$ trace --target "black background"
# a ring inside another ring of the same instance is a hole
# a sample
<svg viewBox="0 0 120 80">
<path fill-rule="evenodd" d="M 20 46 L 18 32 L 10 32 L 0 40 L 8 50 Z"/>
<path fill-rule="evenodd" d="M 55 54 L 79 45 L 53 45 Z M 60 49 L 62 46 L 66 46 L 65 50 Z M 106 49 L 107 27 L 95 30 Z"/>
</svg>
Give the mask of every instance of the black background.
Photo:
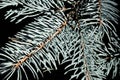
<svg viewBox="0 0 120 80">
<path fill-rule="evenodd" d="M 19 31 L 28 23 L 34 21 L 33 19 L 29 19 L 25 20 L 28 22 L 22 22 L 18 24 L 13 23 L 15 22 L 12 23 L 8 21 L 10 20 L 5 20 L 4 17 L 5 12 L 7 9 L 6 10 L 4 9 L 5 10 L 0 10 L 0 47 L 5 45 L 6 42 L 8 42 L 8 37 L 10 37 L 11 35 L 11 37 L 17 33 Z M 51 74 L 47 73 L 45 73 L 45 79 L 43 80 L 68 80 L 69 75 L 64 76 L 64 70 L 63 70 L 65 65 L 60 65 L 62 66 L 59 66 L 57 71 L 53 71 Z M 119 18 L 119 23 L 116 27 L 117 29 L 117 33 L 119 36 L 120 38 L 120 20 Z M 116 7 L 120 10 L 119 6 L 120 8 L 120 0 L 116 0 L 116 1 L 119 5 Z M 114 80 L 118 80 L 118 79 L 120 76 L 117 76 Z M 109 79 L 110 76 L 109 75 L 107 80 L 111 80 L 113 79 Z M 31 80 L 33 80 L 32 77 Z"/>
</svg>

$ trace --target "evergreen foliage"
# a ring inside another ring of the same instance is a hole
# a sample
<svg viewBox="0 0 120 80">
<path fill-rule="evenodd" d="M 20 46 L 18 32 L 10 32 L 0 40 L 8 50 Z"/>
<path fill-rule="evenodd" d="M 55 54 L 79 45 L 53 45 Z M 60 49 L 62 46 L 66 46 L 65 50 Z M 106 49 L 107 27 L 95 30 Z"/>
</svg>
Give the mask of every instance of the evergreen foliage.
<svg viewBox="0 0 120 80">
<path fill-rule="evenodd" d="M 66 64 L 64 68 L 64 75 L 69 75 L 69 80 L 106 80 L 111 73 L 113 75 L 109 77 L 113 79 L 116 75 L 120 75 L 120 42 L 119 44 L 120 39 L 117 34 L 116 25 L 118 22 L 118 9 L 116 8 L 117 4 L 114 0 L 0 0 L 0 7 L 1 11 L 6 9 L 5 19 L 9 20 L 12 23 L 18 24 L 26 21 L 26 19 L 33 19 L 33 21 L 25 25 L 22 30 L 16 33 L 13 37 L 9 37 L 9 41 L 4 46 L 0 48 L 0 74 L 3 80 L 32 80 L 30 79 L 39 80 L 42 76 L 44 80 L 44 73 L 48 72 L 50 73 L 54 70 L 58 70 L 58 66 Z"/>
</svg>

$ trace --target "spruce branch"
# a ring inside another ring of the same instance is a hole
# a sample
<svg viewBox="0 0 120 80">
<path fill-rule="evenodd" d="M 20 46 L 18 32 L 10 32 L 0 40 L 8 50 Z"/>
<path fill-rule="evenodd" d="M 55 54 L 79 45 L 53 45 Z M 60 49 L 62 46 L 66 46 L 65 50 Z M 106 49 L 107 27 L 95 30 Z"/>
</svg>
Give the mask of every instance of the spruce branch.
<svg viewBox="0 0 120 80">
<path fill-rule="evenodd" d="M 101 8 L 102 4 L 101 0 L 98 1 L 98 7 L 99 5 L 98 9 L 99 15 L 99 22 L 100 26 L 101 26 L 103 22 L 102 21 L 102 17 L 101 19 L 102 15 L 102 11 L 101 13 L 102 9 L 101 11 L 102 7 Z"/>
<path fill-rule="evenodd" d="M 85 55 L 83 55 L 84 57 L 84 64 L 85 68 L 86 72 L 85 70 L 86 80 L 91 80 L 90 77 L 89 71 L 87 67 L 88 65 L 87 64 L 87 60 Z"/>
<path fill-rule="evenodd" d="M 5 9 L 6 10 L 5 19 L 10 19 L 11 22 L 21 23 L 25 21 L 30 18 L 32 18 L 35 20 L 33 22 L 26 24 L 24 28 L 12 37 L 9 37 L 9 42 L 5 44 L 5 46 L 0 48 L 0 75 L 3 75 L 3 80 L 9 80 L 15 77 L 17 80 L 30 79 L 33 77 L 33 79 L 40 80 L 39 73 L 43 76 L 47 71 L 51 73 L 51 70 L 57 70 L 59 66 L 66 64 L 64 68 L 64 75 L 70 75 L 69 80 L 74 80 L 78 79 L 83 80 L 105 80 L 112 72 L 111 78 L 114 78 L 117 74 L 117 70 L 119 70 L 120 64 L 120 57 L 119 59 L 120 53 L 120 38 L 118 37 L 116 28 L 115 24 L 118 24 L 118 11 L 116 8 L 117 4 L 112 0 L 1 0 L 0 7 L 1 11 Z M 31 74 L 29 78 L 28 70 Z"/>
<path fill-rule="evenodd" d="M 83 40 L 81 44 L 82 48 L 80 49 L 82 49 L 82 53 L 80 54 L 83 54 L 84 60 L 84 64 L 85 70 L 86 80 L 91 80 L 88 67 L 86 55 L 84 52 L 85 48 L 84 50 L 85 47 L 84 38 L 82 38 Z M 81 32 L 81 36 L 84 36 L 82 34 Z"/>
<path fill-rule="evenodd" d="M 46 40 L 41 43 L 36 47 L 35 46 L 34 50 L 31 50 L 33 51 L 29 53 L 24 57 L 20 60 L 19 59 L 18 63 L 17 63 L 13 65 L 16 69 L 17 68 L 24 62 L 33 55 L 40 50 L 43 49 L 46 44 L 48 44 L 48 42 L 49 42 L 56 36 L 60 33 L 61 33 L 62 30 L 66 25 L 67 24 L 66 21 L 63 23 L 62 24 L 53 35 L 49 36 Z"/>
</svg>

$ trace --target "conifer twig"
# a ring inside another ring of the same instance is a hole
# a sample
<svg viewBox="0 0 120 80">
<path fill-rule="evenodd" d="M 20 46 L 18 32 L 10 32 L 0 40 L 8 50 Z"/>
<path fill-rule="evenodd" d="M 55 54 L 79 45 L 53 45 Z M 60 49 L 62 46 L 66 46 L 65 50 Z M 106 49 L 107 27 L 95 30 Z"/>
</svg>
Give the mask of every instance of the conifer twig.
<svg viewBox="0 0 120 80">
<path fill-rule="evenodd" d="M 84 62 L 85 72 L 86 80 L 91 80 L 90 77 L 90 76 L 88 68 L 87 60 L 86 56 L 84 52 L 85 48 L 85 46 L 84 39 L 82 43 L 81 41 L 81 45 L 82 53 L 84 58 Z M 81 36 L 84 36 L 82 34 L 81 32 Z M 83 39 L 83 38 L 82 37 L 82 39 Z"/>
<path fill-rule="evenodd" d="M 83 54 L 84 58 L 84 64 L 85 68 L 86 72 L 85 70 L 86 80 L 91 80 L 90 77 L 90 75 L 87 67 L 88 67 L 87 63 L 87 59 L 85 54 Z"/>
<path fill-rule="evenodd" d="M 17 68 L 28 59 L 33 55 L 40 50 L 44 48 L 45 45 L 49 42 L 56 36 L 60 33 L 61 33 L 61 32 L 66 25 L 67 23 L 65 20 L 65 22 L 61 24 L 61 25 L 56 31 L 53 35 L 49 36 L 46 40 L 41 43 L 36 47 L 35 48 L 34 50 L 33 50 L 24 57 L 18 61 L 18 62 L 13 65 L 16 69 Z"/>
<path fill-rule="evenodd" d="M 102 17 L 101 19 L 102 14 L 101 10 L 102 4 L 101 0 L 98 1 L 98 5 L 99 17 L 99 24 L 101 27 L 102 23 Z"/>
</svg>

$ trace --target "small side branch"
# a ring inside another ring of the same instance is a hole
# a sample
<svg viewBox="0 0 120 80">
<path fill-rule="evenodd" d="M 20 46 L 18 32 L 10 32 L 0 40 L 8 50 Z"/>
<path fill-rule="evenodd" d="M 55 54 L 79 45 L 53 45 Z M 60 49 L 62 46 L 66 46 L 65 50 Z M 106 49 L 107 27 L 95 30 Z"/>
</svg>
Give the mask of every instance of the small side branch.
<svg viewBox="0 0 120 80">
<path fill-rule="evenodd" d="M 90 77 L 90 76 L 87 63 L 86 55 L 84 54 L 83 53 L 84 58 L 84 62 L 85 70 L 86 80 L 91 80 Z"/>
<path fill-rule="evenodd" d="M 102 10 L 101 12 L 102 6 L 102 1 L 100 0 L 98 0 L 98 6 L 99 18 L 99 25 L 101 26 L 103 22 L 102 21 L 102 17 L 101 19 L 102 14 Z"/>
<path fill-rule="evenodd" d="M 16 69 L 17 68 L 28 59 L 37 52 L 42 49 L 43 49 L 46 44 L 48 44 L 48 42 L 50 42 L 54 37 L 55 39 L 55 35 L 56 36 L 60 33 L 61 33 L 63 29 L 67 24 L 66 20 L 63 24 L 62 22 L 62 25 L 57 29 L 55 33 L 50 36 L 44 41 L 38 45 L 38 46 L 33 49 L 35 50 L 33 50 L 24 57 L 17 62 L 17 63 L 13 65 Z"/>
<path fill-rule="evenodd" d="M 88 68 L 87 59 L 85 53 L 84 54 L 85 46 L 84 40 L 82 37 L 81 47 L 84 60 L 85 73 L 86 79 L 87 80 L 92 80 L 90 78 L 90 74 Z M 82 32 L 81 35 L 83 37 Z"/>
</svg>

